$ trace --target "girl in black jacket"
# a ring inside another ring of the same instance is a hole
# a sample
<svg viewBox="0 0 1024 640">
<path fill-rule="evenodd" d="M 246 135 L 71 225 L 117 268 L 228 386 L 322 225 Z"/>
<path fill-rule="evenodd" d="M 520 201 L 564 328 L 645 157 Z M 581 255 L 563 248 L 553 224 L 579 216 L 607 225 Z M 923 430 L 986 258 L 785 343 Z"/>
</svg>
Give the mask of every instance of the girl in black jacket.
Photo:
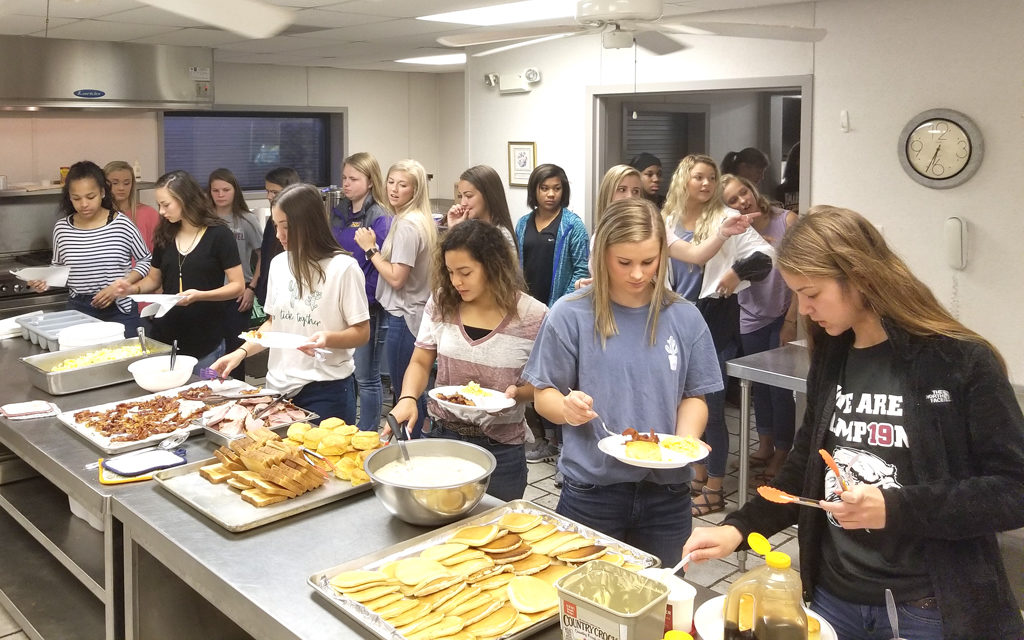
<svg viewBox="0 0 1024 640">
<path fill-rule="evenodd" d="M 787 463 L 772 484 L 786 492 L 818 499 L 822 510 L 775 504 L 757 497 L 726 519 L 721 527 L 695 529 L 682 553 L 695 552 L 694 561 L 724 556 L 738 548 L 751 530 L 770 535 L 799 521 L 800 564 L 805 598 L 844 638 L 889 638 L 884 591 L 891 588 L 898 604 L 901 635 L 915 640 L 1024 638 L 1024 627 L 1001 561 L 995 533 L 1024 526 L 1024 419 L 1008 379 L 1005 364 L 993 345 L 955 320 L 891 250 L 873 225 L 857 213 L 832 207 L 816 207 L 793 226 L 778 248 L 777 263 L 805 318 L 812 346 L 805 418 Z M 819 448 L 835 457 L 843 481 L 825 467 Z"/>
</svg>

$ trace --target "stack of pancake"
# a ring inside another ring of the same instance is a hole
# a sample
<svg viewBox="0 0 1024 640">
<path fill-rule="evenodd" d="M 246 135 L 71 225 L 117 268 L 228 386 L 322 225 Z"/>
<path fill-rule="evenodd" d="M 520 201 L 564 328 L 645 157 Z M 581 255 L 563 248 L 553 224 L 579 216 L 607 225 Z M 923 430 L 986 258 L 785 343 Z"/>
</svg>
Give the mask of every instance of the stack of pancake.
<svg viewBox="0 0 1024 640">
<path fill-rule="evenodd" d="M 373 571 L 361 570 L 343 572 L 331 578 L 330 584 L 341 597 L 358 602 L 379 616 L 409 640 L 485 640 L 510 634 L 557 615 L 559 600 L 554 582 L 580 564 L 599 558 L 635 570 L 642 568 L 584 536 L 560 528 L 540 515 L 521 512 L 507 512 L 491 524 L 467 527 L 457 530 L 448 538 L 413 555 L 388 563 Z"/>
</svg>

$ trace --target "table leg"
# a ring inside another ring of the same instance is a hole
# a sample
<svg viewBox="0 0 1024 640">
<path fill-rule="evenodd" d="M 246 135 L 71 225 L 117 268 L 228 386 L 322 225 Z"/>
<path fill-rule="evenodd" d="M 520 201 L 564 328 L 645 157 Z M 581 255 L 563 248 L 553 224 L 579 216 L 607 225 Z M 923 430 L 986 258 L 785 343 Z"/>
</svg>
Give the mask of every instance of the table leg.
<svg viewBox="0 0 1024 640">
<path fill-rule="evenodd" d="M 749 474 L 749 449 L 750 427 L 751 381 L 746 379 L 740 379 L 741 400 L 740 405 L 739 445 L 739 471 L 738 504 L 741 509 L 747 501 Z M 739 571 L 746 571 L 746 552 L 741 550 L 738 554 Z"/>
</svg>

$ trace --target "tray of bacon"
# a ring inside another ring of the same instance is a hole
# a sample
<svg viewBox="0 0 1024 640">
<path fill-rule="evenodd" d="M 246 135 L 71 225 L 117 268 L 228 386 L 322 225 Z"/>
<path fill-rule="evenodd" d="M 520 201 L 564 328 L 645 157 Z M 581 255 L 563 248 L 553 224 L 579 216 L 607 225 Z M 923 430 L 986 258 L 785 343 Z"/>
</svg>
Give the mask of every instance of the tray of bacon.
<svg viewBox="0 0 1024 640">
<path fill-rule="evenodd" d="M 528 501 L 518 500 L 355 560 L 312 574 L 307 582 L 329 602 L 379 638 L 386 640 L 452 637 L 525 638 L 558 621 L 559 598 L 553 583 L 576 567 L 598 558 L 634 570 L 658 565 L 657 558 Z"/>
</svg>

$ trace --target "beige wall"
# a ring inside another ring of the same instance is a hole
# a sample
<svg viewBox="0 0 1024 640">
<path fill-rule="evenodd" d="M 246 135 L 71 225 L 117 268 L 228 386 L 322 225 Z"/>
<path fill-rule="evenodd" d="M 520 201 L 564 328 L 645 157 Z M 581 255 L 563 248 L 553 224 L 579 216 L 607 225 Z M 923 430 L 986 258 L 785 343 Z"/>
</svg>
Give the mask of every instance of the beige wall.
<svg viewBox="0 0 1024 640">
<path fill-rule="evenodd" d="M 1024 43 L 1017 32 L 1024 21 L 1024 3 L 993 0 L 949 0 L 939 4 L 926 0 L 824 0 L 813 5 L 790 5 L 735 13 L 736 20 L 765 20 L 828 28 L 828 37 L 816 45 L 713 37 L 683 37 L 691 49 L 659 58 L 640 53 L 636 75 L 639 91 L 687 90 L 713 80 L 813 75 L 810 202 L 847 206 L 859 210 L 883 228 L 885 236 L 916 273 L 961 320 L 993 341 L 1010 363 L 1012 379 L 1024 383 L 1024 345 L 1015 319 L 1024 314 L 1024 298 L 1015 291 L 1024 267 L 1024 218 L 1016 205 L 1022 168 L 1024 87 L 1017 74 L 1004 74 L 1008 61 L 1024 59 Z M 575 37 L 469 60 L 467 78 L 470 161 L 490 163 L 504 173 L 507 140 L 536 140 L 540 160 L 560 163 L 573 178 L 586 177 L 587 189 L 573 189 L 573 205 L 579 213 L 587 191 L 593 191 L 590 93 L 616 89 L 632 93 L 633 52 L 603 50 L 597 38 Z M 974 179 L 952 190 L 931 190 L 913 183 L 899 166 L 896 153 L 898 134 L 909 119 L 922 110 L 939 107 L 954 108 L 971 116 L 985 135 L 985 163 Z M 960 273 L 946 266 L 942 256 L 942 221 L 951 214 L 967 217 L 971 228 L 968 267 Z M 505 73 L 538 66 L 544 79 L 530 95 L 504 96 L 474 80 L 489 72 Z M 843 134 L 839 128 L 839 110 L 848 109 L 852 131 Z M 509 202 L 523 201 L 522 189 L 514 189 Z"/>
</svg>

